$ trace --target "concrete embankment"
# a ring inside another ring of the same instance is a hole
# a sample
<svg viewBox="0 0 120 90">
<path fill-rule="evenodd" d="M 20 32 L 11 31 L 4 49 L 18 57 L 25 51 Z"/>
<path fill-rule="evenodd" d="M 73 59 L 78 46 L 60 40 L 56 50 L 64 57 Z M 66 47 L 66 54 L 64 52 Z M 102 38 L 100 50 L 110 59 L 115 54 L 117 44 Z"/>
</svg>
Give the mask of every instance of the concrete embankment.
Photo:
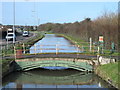
<svg viewBox="0 0 120 90">
<path fill-rule="evenodd" d="M 15 61 L 12 61 L 7 64 L 3 66 L 2 64 L 2 78 L 3 78 L 8 75 L 14 71 L 14 66 L 11 64 Z"/>
</svg>

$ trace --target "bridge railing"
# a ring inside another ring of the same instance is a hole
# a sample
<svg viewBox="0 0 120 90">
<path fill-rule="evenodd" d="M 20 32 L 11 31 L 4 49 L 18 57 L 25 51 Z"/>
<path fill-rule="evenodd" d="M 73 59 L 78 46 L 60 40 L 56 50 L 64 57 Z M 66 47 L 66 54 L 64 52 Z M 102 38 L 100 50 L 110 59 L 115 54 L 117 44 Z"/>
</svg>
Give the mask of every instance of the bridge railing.
<svg viewBox="0 0 120 90">
<path fill-rule="evenodd" d="M 64 45 L 60 44 L 52 45 L 53 44 L 49 45 L 36 44 L 32 45 L 28 44 L 27 45 L 23 43 L 19 44 L 11 46 L 7 45 L 10 47 L 8 49 L 7 46 L 5 46 L 3 52 L 5 56 L 8 56 L 21 58 L 23 54 L 24 55 L 34 55 L 49 53 L 53 53 L 57 55 L 63 53 L 63 54 L 67 54 L 68 52 L 68 54 L 73 53 L 71 54 L 76 54 L 77 56 L 81 53 L 89 52 L 89 48 L 91 47 L 87 46 L 73 45 Z M 91 53 L 92 51 L 92 53 L 97 52 L 97 48 L 93 46 L 92 49 Z"/>
<path fill-rule="evenodd" d="M 89 51 L 89 47 L 87 46 L 72 45 L 64 45 L 60 44 L 52 45 L 53 44 L 49 45 L 36 44 L 38 45 L 34 44 L 36 45 L 27 45 L 23 44 L 18 46 L 17 46 L 14 48 L 15 52 L 15 56 L 19 58 L 20 57 L 23 55 L 30 55 L 30 54 L 34 55 L 38 54 L 36 55 L 40 54 L 49 53 L 55 53 L 57 55 L 62 53 L 66 54 L 65 53 L 67 54 L 68 53 L 73 53 L 79 55 L 81 53 L 88 52 Z M 97 49 L 93 49 L 95 48 L 93 46 L 92 49 L 93 47 L 92 52 L 97 52 Z"/>
</svg>

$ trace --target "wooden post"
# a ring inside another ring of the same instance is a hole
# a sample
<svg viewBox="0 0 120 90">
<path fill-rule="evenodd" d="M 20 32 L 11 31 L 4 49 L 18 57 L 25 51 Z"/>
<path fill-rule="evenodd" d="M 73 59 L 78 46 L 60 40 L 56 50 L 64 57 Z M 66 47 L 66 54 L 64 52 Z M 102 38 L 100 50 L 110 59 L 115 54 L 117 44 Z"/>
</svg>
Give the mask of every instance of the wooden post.
<svg viewBox="0 0 120 90">
<path fill-rule="evenodd" d="M 93 46 L 93 51 L 92 49 L 93 53 L 95 52 L 94 48 L 94 44 Z"/>
<path fill-rule="evenodd" d="M 42 54 L 42 45 L 40 45 L 40 50 Z"/>
<path fill-rule="evenodd" d="M 5 54 L 4 52 L 5 56 L 7 54 L 6 45 L 4 46 Z"/>
<path fill-rule="evenodd" d="M 14 51 L 15 61 L 16 59 L 16 49 L 14 45 Z"/>
<path fill-rule="evenodd" d="M 36 44 L 33 46 L 35 47 L 34 52 L 35 50 L 35 56 L 36 54 Z"/>
<path fill-rule="evenodd" d="M 7 51 L 8 49 L 8 38 L 7 40 Z"/>
<path fill-rule="evenodd" d="M 58 47 L 56 43 L 56 56 L 58 53 Z"/>
<path fill-rule="evenodd" d="M 82 52 L 84 52 L 84 49 L 82 45 Z"/>
<path fill-rule="evenodd" d="M 98 45 L 98 56 L 100 53 L 100 47 Z"/>
<path fill-rule="evenodd" d="M 92 49 L 92 38 L 90 36 L 90 53 Z"/>
<path fill-rule="evenodd" d="M 99 66 L 100 64 L 99 60 L 100 54 L 100 47 L 98 45 L 98 50 L 97 59 Z"/>
<path fill-rule="evenodd" d="M 23 46 L 22 44 L 24 53 L 25 55 L 25 46 L 23 42 Z"/>
<path fill-rule="evenodd" d="M 79 51 L 79 44 L 77 47 L 77 57 L 78 59 Z"/>
</svg>

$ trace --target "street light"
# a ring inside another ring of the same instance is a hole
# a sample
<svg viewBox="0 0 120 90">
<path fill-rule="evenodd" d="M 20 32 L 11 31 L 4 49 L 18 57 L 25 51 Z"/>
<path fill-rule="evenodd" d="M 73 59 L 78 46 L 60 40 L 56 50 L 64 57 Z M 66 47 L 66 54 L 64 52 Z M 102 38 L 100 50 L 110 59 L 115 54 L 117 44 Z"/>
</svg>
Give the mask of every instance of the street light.
<svg viewBox="0 0 120 90">
<path fill-rule="evenodd" d="M 40 18 L 38 18 L 38 25 L 37 29 L 38 31 L 39 27 Z"/>
<path fill-rule="evenodd" d="M 14 18 L 13 23 L 13 32 L 15 35 L 15 0 L 14 0 L 13 5 L 13 20 Z M 13 44 L 15 44 L 15 38 L 13 38 Z"/>
</svg>

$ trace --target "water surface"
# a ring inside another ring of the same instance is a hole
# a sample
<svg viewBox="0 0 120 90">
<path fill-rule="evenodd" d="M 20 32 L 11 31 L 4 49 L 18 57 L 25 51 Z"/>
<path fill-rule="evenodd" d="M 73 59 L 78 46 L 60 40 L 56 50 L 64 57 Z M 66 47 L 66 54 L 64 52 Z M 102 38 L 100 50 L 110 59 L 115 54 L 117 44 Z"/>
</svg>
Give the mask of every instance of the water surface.
<svg viewBox="0 0 120 90">
<path fill-rule="evenodd" d="M 17 87 L 22 88 L 111 88 L 111 86 L 109 85 L 104 81 L 94 74 L 92 73 L 88 73 L 82 72 L 75 70 L 71 69 L 59 70 L 55 70 L 39 69 L 35 69 L 27 72 L 16 72 L 11 74 L 3 79 L 3 88 L 19 88 Z"/>
<path fill-rule="evenodd" d="M 40 40 L 36 43 L 30 48 L 30 52 L 31 54 L 38 53 L 56 53 L 57 50 L 57 52 L 68 53 L 72 53 L 81 52 L 77 47 L 68 40 L 63 37 L 57 36 L 54 34 L 45 34 L 45 37 L 41 40 Z"/>
</svg>

